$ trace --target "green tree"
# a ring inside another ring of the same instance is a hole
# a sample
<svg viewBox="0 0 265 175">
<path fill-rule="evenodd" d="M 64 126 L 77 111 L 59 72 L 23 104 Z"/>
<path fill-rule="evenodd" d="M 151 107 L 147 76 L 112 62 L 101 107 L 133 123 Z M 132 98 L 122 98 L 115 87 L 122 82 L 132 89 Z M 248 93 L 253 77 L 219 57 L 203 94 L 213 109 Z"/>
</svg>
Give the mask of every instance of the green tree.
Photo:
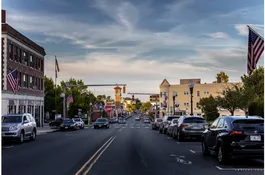
<svg viewBox="0 0 265 175">
<path fill-rule="evenodd" d="M 137 98 L 136 101 L 136 105 L 135 105 L 137 110 L 141 110 L 140 109 L 142 105 L 141 101 Z"/>
<path fill-rule="evenodd" d="M 142 110 L 140 111 L 147 112 L 149 109 L 150 111 L 151 103 L 150 102 L 147 102 L 142 104 L 140 109 Z"/>
<path fill-rule="evenodd" d="M 56 109 L 55 108 L 55 99 L 54 94 L 55 96 L 54 86 L 54 82 L 52 78 L 48 78 L 46 75 L 44 78 L 44 105 L 45 103 L 44 108 L 45 112 L 46 112 L 52 113 L 52 110 Z"/>
<path fill-rule="evenodd" d="M 211 94 L 210 96 L 205 98 L 201 98 L 199 102 L 199 105 L 202 111 L 206 117 L 206 120 L 210 121 L 215 120 L 218 116 L 219 118 L 219 115 L 217 107 L 218 107 L 217 103 L 215 99 Z"/>
<path fill-rule="evenodd" d="M 222 83 L 227 83 L 229 80 L 229 76 L 224 72 L 222 71 L 216 75 L 216 79 L 219 79 L 220 78 Z M 213 81 L 213 83 L 217 83 L 217 81 Z"/>
</svg>

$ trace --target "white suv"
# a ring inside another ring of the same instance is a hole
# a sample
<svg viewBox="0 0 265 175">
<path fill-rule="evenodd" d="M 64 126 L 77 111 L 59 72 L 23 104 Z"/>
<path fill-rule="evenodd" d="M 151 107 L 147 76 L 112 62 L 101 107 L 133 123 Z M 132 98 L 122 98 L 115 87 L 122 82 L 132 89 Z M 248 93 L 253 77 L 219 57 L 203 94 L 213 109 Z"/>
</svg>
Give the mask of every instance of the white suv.
<svg viewBox="0 0 265 175">
<path fill-rule="evenodd" d="M 25 114 L 10 114 L 2 116 L 2 139 L 15 139 L 19 141 L 21 143 L 23 143 L 26 138 L 30 138 L 31 140 L 35 140 L 37 131 L 36 122 L 34 118 L 31 114 L 27 113 L 23 113 Z"/>
</svg>

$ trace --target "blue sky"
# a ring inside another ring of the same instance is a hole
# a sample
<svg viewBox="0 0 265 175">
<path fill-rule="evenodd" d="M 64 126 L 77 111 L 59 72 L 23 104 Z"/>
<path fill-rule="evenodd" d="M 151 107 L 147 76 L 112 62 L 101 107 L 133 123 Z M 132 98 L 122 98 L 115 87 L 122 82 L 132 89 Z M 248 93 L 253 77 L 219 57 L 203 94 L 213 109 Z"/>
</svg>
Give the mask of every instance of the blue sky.
<svg viewBox="0 0 265 175">
<path fill-rule="evenodd" d="M 147 92 L 158 93 L 160 84 L 165 77 L 171 84 L 178 83 L 180 78 L 201 78 L 203 82 L 213 82 L 217 72 L 224 71 L 229 75 L 231 81 L 240 81 L 240 76 L 246 72 L 247 38 L 247 25 L 251 26 L 264 37 L 264 4 L 263 0 L 173 0 L 84 0 L 80 1 L 66 0 L 22 0 L 2 0 L 2 8 L 7 10 L 7 22 L 28 37 L 45 48 L 47 55 L 45 59 L 45 74 L 54 78 L 54 54 L 58 58 L 61 70 L 59 80 L 65 80 L 70 78 L 83 79 L 85 83 L 127 83 L 129 92 Z M 105 93 L 113 96 L 113 88 L 99 88 L 94 90 L 98 94 Z M 264 64 L 263 56 L 259 62 L 260 66 Z M 144 100 L 148 98 L 139 97 Z"/>
</svg>

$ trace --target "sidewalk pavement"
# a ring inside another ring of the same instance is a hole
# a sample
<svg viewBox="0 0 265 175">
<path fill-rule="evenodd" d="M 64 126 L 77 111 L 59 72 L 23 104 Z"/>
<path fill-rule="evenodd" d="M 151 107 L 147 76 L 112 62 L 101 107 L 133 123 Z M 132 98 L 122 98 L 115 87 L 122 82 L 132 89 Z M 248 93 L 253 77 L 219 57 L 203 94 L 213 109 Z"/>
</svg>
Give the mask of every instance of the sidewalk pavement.
<svg viewBox="0 0 265 175">
<path fill-rule="evenodd" d="M 52 128 L 49 126 L 45 126 L 43 127 L 38 127 L 37 130 L 37 135 L 43 135 L 48 133 L 55 132 L 59 130 L 58 128 Z"/>
</svg>

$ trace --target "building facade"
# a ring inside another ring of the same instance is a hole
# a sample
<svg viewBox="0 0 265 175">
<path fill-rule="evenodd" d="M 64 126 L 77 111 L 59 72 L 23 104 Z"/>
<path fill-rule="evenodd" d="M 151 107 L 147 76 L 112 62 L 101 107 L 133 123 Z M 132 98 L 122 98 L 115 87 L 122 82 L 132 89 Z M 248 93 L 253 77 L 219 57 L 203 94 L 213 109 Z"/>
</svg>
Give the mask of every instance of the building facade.
<svg viewBox="0 0 265 175">
<path fill-rule="evenodd" d="M 5 16 L 5 11 L 2 10 L 2 88 L 2 115 L 16 113 L 31 113 L 35 118 L 38 126 L 43 126 L 44 110 L 44 60 L 45 52 L 44 48 L 38 45 L 20 33 L 15 29 L 6 23 Z M 7 78 L 8 74 L 14 70 L 16 70 L 18 79 L 18 90 L 14 92 Z"/>
<path fill-rule="evenodd" d="M 190 82 L 193 82 L 194 86 L 193 93 L 193 114 L 196 115 L 202 115 L 202 112 L 200 108 L 199 110 L 199 102 L 201 98 L 208 97 L 211 95 L 215 97 L 219 96 L 222 91 L 226 88 L 230 86 L 234 83 L 222 83 L 218 80 L 217 79 L 217 83 L 207 83 L 201 84 L 201 80 L 199 79 L 182 79 L 180 80 L 180 84 L 171 84 L 165 79 L 164 79 L 160 86 L 160 98 L 159 102 L 161 107 L 160 110 L 160 117 L 167 114 L 173 114 L 175 109 L 175 113 L 183 113 L 189 115 L 191 111 L 191 103 L 190 105 L 191 98 L 189 86 Z M 219 109 L 219 114 L 222 115 L 230 115 L 230 114 L 229 110 Z M 244 111 L 240 110 L 236 110 L 234 114 L 235 115 L 245 115 Z M 173 95 L 174 93 L 178 95 L 175 98 L 175 104 L 178 104 L 179 106 L 174 108 L 173 101 Z"/>
</svg>

